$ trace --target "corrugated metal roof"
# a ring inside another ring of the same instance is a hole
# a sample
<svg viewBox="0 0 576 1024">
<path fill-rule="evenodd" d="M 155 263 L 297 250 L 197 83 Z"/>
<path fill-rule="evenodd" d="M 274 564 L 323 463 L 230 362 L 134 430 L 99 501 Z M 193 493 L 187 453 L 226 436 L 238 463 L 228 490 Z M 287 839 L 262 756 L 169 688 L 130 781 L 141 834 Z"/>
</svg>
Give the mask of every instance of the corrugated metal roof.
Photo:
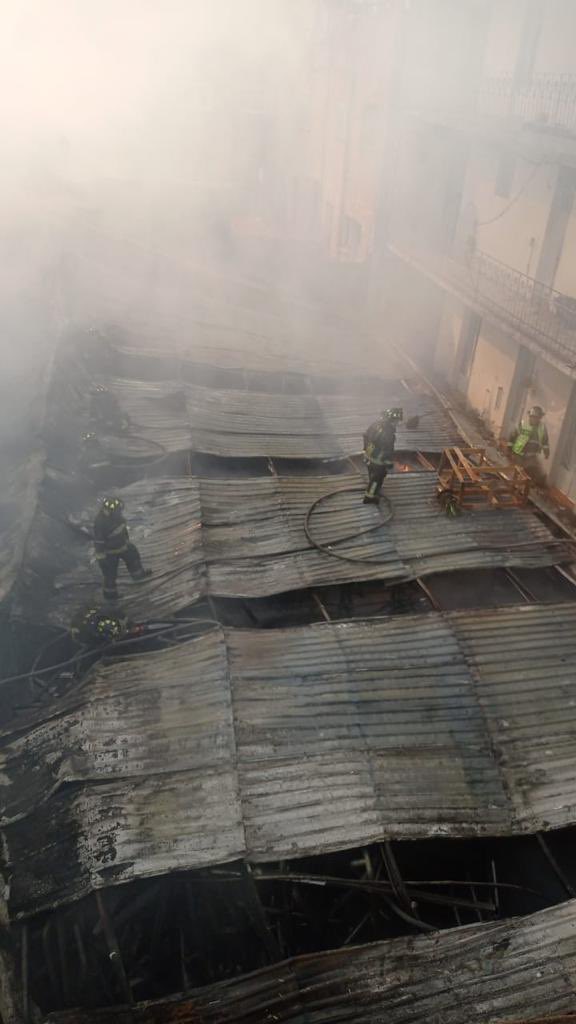
<svg viewBox="0 0 576 1024">
<path fill-rule="evenodd" d="M 416 450 L 435 452 L 461 441 L 450 418 L 428 396 L 417 396 L 406 391 L 398 381 L 390 381 L 380 395 L 316 396 L 267 394 L 259 392 L 224 391 L 191 386 L 187 387 L 187 406 L 191 424 L 193 450 L 221 456 L 308 458 L 342 458 L 362 451 L 362 434 L 385 406 L 399 405 L 404 408 L 406 418 L 422 413 L 422 419 L 416 431 L 401 425 L 397 433 L 397 449 Z"/>
<path fill-rule="evenodd" d="M 164 342 L 160 345 L 115 346 L 116 357 L 122 368 L 122 373 L 131 378 L 138 378 L 143 367 L 157 379 L 185 380 L 202 384 L 207 377 L 212 378 L 219 373 L 226 379 L 235 374 L 241 387 L 252 386 L 257 379 L 263 385 L 256 390 L 270 392 L 280 389 L 274 386 L 265 386 L 267 377 L 273 384 L 280 375 L 294 376 L 304 380 L 315 393 L 338 388 L 354 393 L 364 384 L 373 390 L 377 385 L 392 380 L 398 381 L 407 376 L 407 366 L 389 351 L 379 364 L 376 372 L 367 376 L 366 368 L 351 361 L 347 362 L 331 358 L 311 360 L 308 353 L 295 353 L 287 346 L 274 352 L 267 351 L 265 346 L 249 348 L 230 347 L 230 334 L 224 334 L 220 339 L 220 344 L 199 344 L 197 337 L 193 346 L 173 347 Z"/>
<path fill-rule="evenodd" d="M 380 839 L 520 833 L 575 823 L 576 750 L 570 740 L 576 718 L 576 606 L 564 604 L 473 613 L 432 614 L 261 632 L 225 630 L 226 658 L 219 631 L 175 649 L 96 668 L 80 691 L 52 710 L 51 719 L 4 743 L 5 817 L 24 816 L 4 828 L 14 911 L 27 912 L 74 897 L 94 886 L 244 857 L 265 861 L 355 847 Z"/>
<path fill-rule="evenodd" d="M 191 435 L 183 390 L 178 383 L 115 379 L 107 384 L 116 396 L 122 410 L 130 419 L 130 430 L 124 435 L 112 435 L 101 438 L 106 447 L 118 459 L 125 457 L 135 458 L 144 455 L 155 457 L 162 453 L 156 446 L 160 446 L 168 452 L 189 451 L 191 447 Z M 143 448 L 142 441 L 149 441 L 148 452 Z"/>
<path fill-rule="evenodd" d="M 125 501 L 132 537 L 154 574 L 150 581 L 134 586 L 121 566 L 119 581 L 126 612 L 138 619 L 177 612 L 207 593 L 230 597 L 258 597 L 317 586 L 372 579 L 395 581 L 455 569 L 505 566 L 534 567 L 554 564 L 570 558 L 571 546 L 558 542 L 530 510 L 476 511 L 448 521 L 435 498 L 436 478 L 432 473 L 406 473 L 389 476 L 383 487 L 394 513 L 390 523 L 363 534 L 380 523 L 384 511 L 362 504 L 361 476 L 211 479 L 155 479 L 140 481 L 119 491 Z M 19 588 L 22 609 L 37 620 L 66 626 L 81 604 L 101 600 L 101 576 L 90 541 L 81 539 L 68 527 L 41 513 L 33 526 Z M 335 490 L 339 492 L 320 504 L 309 521 L 312 535 L 321 545 L 334 544 L 334 551 L 352 560 L 346 561 L 311 547 L 304 531 L 305 514 L 314 501 Z M 98 505 L 92 498 L 82 517 L 90 526 Z"/>
<path fill-rule="evenodd" d="M 387 477 L 382 494 L 388 499 L 394 515 L 389 524 L 376 528 L 388 511 L 361 504 L 363 480 L 358 476 L 200 480 L 204 546 L 210 591 L 216 595 L 254 597 L 321 585 L 369 579 L 395 580 L 451 570 L 512 565 L 527 567 L 550 565 L 570 558 L 570 544 L 561 544 L 529 509 L 500 511 L 480 510 L 448 520 L 437 502 L 435 473 L 398 473 Z M 334 552 L 352 560 L 348 562 L 311 547 L 304 531 L 305 516 L 312 504 L 331 492 L 337 492 L 319 504 L 308 522 L 312 537 L 322 545 L 334 544 Z"/>
<path fill-rule="evenodd" d="M 108 382 L 133 424 L 125 436 L 103 438 L 116 456 L 142 456 L 142 439 L 161 445 L 169 451 L 194 451 L 228 457 L 342 458 L 362 451 L 362 434 L 385 406 L 402 405 L 406 419 L 420 413 L 422 418 L 417 428 L 412 430 L 401 424 L 397 432 L 397 449 L 437 452 L 460 441 L 455 427 L 447 415 L 432 398 L 407 391 L 399 379 L 382 380 L 380 392 L 344 394 L 293 394 L 204 387 L 186 382 L 152 382 L 117 378 Z"/>
<path fill-rule="evenodd" d="M 497 614 L 480 611 L 452 614 L 451 625 L 465 655 L 475 674 L 478 696 L 505 769 L 506 783 L 514 807 L 517 825 L 525 831 L 534 831 L 542 827 L 558 827 L 576 819 L 576 779 L 574 768 L 576 725 L 576 616 L 573 603 L 532 609 L 502 608 Z"/>
<path fill-rule="evenodd" d="M 345 1022 L 349 1024 L 415 1024 L 439 1020 L 444 1024 L 481 1024 L 572 1011 L 576 986 L 576 904 L 572 901 L 521 919 L 463 927 L 425 936 L 409 937 L 336 951 L 295 958 L 237 979 L 197 990 L 192 996 L 124 1009 L 71 1011 L 51 1015 L 48 1019 L 55 1024 L 155 1024 L 224 1024 L 258 1024 L 275 1020 L 290 1024 Z"/>
<path fill-rule="evenodd" d="M 197 481 L 188 478 L 171 480 L 154 479 L 139 481 L 120 491 L 126 502 L 132 540 L 137 544 L 146 566 L 152 570 L 152 578 L 141 583 L 132 583 L 122 565 L 119 574 L 125 612 L 137 621 L 172 614 L 198 600 L 204 590 L 204 560 L 202 548 L 200 507 Z M 18 585 L 18 599 L 24 613 L 30 618 L 68 627 L 74 614 L 85 604 L 101 601 L 102 579 L 90 538 L 82 538 L 70 527 L 45 513 L 38 513 L 32 530 Z M 83 520 L 90 529 L 100 502 L 92 497 L 83 514 Z"/>
</svg>

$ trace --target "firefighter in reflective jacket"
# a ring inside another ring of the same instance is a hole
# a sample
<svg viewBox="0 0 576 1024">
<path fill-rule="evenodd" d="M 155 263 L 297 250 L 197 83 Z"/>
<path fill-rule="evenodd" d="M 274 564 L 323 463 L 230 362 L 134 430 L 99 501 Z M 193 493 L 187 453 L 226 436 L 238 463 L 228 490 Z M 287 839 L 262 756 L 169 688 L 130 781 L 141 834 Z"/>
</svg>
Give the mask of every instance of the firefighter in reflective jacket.
<svg viewBox="0 0 576 1024">
<path fill-rule="evenodd" d="M 103 594 L 106 599 L 115 600 L 118 596 L 116 583 L 120 559 L 124 562 L 133 580 L 141 581 L 151 576 L 151 571 L 143 568 L 139 552 L 135 545 L 130 542 L 128 528 L 123 515 L 124 504 L 119 498 L 105 498 L 94 522 L 93 532 L 96 557 L 103 575 Z"/>
<path fill-rule="evenodd" d="M 112 614 L 104 609 L 96 607 L 90 607 L 78 611 L 72 620 L 70 630 L 72 637 L 79 643 L 91 648 L 112 644 L 128 639 L 135 639 L 145 635 L 150 629 L 144 624 L 131 623 L 123 614 Z"/>
<path fill-rule="evenodd" d="M 511 434 L 509 440 L 513 460 L 522 464 L 527 468 L 535 468 L 537 464 L 537 456 L 543 454 L 547 460 L 550 453 L 548 432 L 543 420 L 545 414 L 543 409 L 539 406 L 534 406 L 528 411 L 528 415 Z"/>
<path fill-rule="evenodd" d="M 383 482 L 393 461 L 396 433 L 396 424 L 402 420 L 403 412 L 401 408 L 393 408 L 384 411 L 379 418 L 368 429 L 364 435 L 364 454 L 368 469 L 368 485 L 363 499 L 364 503 L 378 503 Z"/>
</svg>

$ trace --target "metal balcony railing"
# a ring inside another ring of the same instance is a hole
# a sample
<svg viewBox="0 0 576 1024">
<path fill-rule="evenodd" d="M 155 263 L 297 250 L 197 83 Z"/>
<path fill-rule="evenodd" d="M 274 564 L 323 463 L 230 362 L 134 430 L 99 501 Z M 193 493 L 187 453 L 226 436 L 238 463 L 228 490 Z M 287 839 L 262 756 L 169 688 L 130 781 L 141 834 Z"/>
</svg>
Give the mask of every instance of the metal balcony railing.
<svg viewBox="0 0 576 1024">
<path fill-rule="evenodd" d="M 568 74 L 559 75 L 549 74 L 540 74 L 534 76 L 524 84 L 514 81 L 513 77 L 506 75 L 485 79 L 480 88 L 478 98 L 478 112 L 488 115 L 508 118 L 539 129 L 576 135 L 576 75 Z"/>
<path fill-rule="evenodd" d="M 481 251 L 476 251 L 465 264 L 451 260 L 446 261 L 445 274 L 449 277 L 480 304 L 489 307 L 516 328 L 531 336 L 543 348 L 571 367 L 576 365 L 576 300 L 522 273 Z"/>
</svg>

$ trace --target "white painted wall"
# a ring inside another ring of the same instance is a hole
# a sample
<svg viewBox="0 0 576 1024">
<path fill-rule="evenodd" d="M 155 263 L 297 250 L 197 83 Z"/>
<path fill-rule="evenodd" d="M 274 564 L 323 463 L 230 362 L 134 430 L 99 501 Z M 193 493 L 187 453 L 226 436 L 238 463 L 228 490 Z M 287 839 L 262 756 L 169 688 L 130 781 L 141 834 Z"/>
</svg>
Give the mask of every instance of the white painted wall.
<svg viewBox="0 0 576 1024">
<path fill-rule="evenodd" d="M 465 311 L 465 304 L 447 293 L 439 327 L 437 343 L 434 358 L 434 369 L 448 380 L 453 380 L 455 368 L 455 362 Z"/>
<path fill-rule="evenodd" d="M 575 202 L 568 224 L 562 253 L 554 281 L 554 288 L 572 297 L 576 298 L 576 204 Z"/>
<path fill-rule="evenodd" d="M 467 397 L 470 404 L 482 417 L 493 433 L 498 436 L 501 430 L 514 373 L 519 349 L 519 345 L 483 320 L 469 379 Z"/>
<path fill-rule="evenodd" d="M 521 38 L 524 13 L 524 3 L 520 0 L 498 0 L 492 7 L 485 52 L 483 73 L 485 77 L 496 77 L 513 72 L 516 61 Z"/>
<path fill-rule="evenodd" d="M 544 235 L 558 171 L 555 166 L 547 165 L 540 167 L 518 158 L 509 198 L 498 196 L 495 190 L 501 150 L 494 147 L 479 147 L 471 154 L 465 186 L 458 231 L 459 237 L 470 233 L 470 226 L 476 222 L 476 247 L 520 272 L 534 276 Z M 521 196 L 511 206 L 511 201 L 521 190 Z"/>
<path fill-rule="evenodd" d="M 535 73 L 573 74 L 575 63 L 576 15 L 576 3 L 572 0 L 546 0 L 543 4 L 542 22 L 535 59 Z"/>
</svg>

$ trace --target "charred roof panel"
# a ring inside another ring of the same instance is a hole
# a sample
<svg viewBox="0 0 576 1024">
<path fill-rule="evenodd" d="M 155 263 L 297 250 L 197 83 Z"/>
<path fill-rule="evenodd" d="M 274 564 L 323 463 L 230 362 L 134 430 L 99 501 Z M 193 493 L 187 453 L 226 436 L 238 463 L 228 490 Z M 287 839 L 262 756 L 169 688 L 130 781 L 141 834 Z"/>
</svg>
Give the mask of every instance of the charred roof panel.
<svg viewBox="0 0 576 1024">
<path fill-rule="evenodd" d="M 202 547 L 200 505 L 197 481 L 189 478 L 166 481 L 161 479 L 142 480 L 120 491 L 126 502 L 132 540 L 138 545 L 144 562 L 152 571 L 152 578 L 140 583 L 129 583 L 127 592 L 123 593 L 123 608 L 129 616 L 137 621 L 172 614 L 198 600 L 204 590 L 204 559 Z M 79 531 L 45 513 L 38 514 L 31 534 L 19 584 L 19 600 L 27 615 L 39 621 L 46 621 L 67 627 L 79 608 L 101 600 L 101 576 L 94 554 L 90 531 L 99 503 L 94 497 L 84 511 L 82 522 L 88 533 L 84 538 Z M 126 577 L 122 574 L 121 582 L 123 591 Z"/>
<path fill-rule="evenodd" d="M 548 566 L 570 558 L 570 543 L 557 540 L 529 509 L 498 511 L 480 510 L 448 520 L 436 501 L 436 478 L 432 473 L 406 473 L 388 476 L 383 491 L 393 513 L 388 523 L 386 503 L 378 509 L 361 503 L 363 485 L 360 477 L 335 477 L 204 479 L 150 479 L 133 484 L 121 490 L 133 539 L 154 576 L 142 584 L 128 583 L 122 567 L 120 582 L 126 613 L 138 620 L 173 614 L 208 593 L 225 597 L 259 597 L 318 586 L 374 579 L 396 582 L 454 569 Z M 51 515 L 38 513 L 31 533 L 19 588 L 22 608 L 30 618 L 66 626 L 80 606 L 100 600 L 101 578 L 90 539 Z M 324 497 L 309 518 L 310 535 L 322 546 L 332 545 L 334 554 L 312 547 L 303 528 L 310 505 Z M 89 530 L 98 505 L 94 498 L 82 513 L 82 521 Z"/>
<path fill-rule="evenodd" d="M 361 505 L 363 485 L 361 476 L 243 479 L 229 481 L 200 480 L 204 546 L 210 590 L 214 595 L 254 597 L 307 587 L 369 579 L 400 580 L 454 569 L 549 565 L 570 558 L 571 545 L 557 541 L 530 509 L 480 510 L 448 520 L 436 500 L 436 476 L 431 473 L 403 473 L 388 476 L 382 489 L 393 514 L 388 523 L 386 503 L 379 508 Z M 303 529 L 307 513 L 315 501 L 319 503 L 309 519 L 310 535 L 322 546 L 332 545 L 334 554 L 313 549 Z"/>
<path fill-rule="evenodd" d="M 397 432 L 397 449 L 416 450 L 435 452 L 460 441 L 457 431 L 449 417 L 427 396 L 413 394 L 404 389 L 399 381 L 390 381 L 382 390 L 382 394 L 334 396 L 281 395 L 258 392 L 223 391 L 191 386 L 187 388 L 187 404 L 192 431 L 192 446 L 194 450 L 220 456 L 290 458 L 341 458 L 362 451 L 362 436 L 370 422 L 377 418 L 384 406 L 397 405 L 403 407 L 407 418 L 416 414 L 423 415 L 418 428 L 412 431 L 401 423 Z"/>
<path fill-rule="evenodd" d="M 201 1020 L 205 1024 L 247 1024 L 275 1020 L 289 1024 L 346 1022 L 350 1024 L 413 1024 L 440 1020 L 445 1024 L 479 1024 L 499 1020 L 520 1020 L 572 1010 L 576 985 L 576 904 L 572 901 L 522 919 L 463 927 L 431 935 L 404 938 L 331 952 L 296 958 L 237 979 L 198 990 L 189 998 L 120 1009 L 64 1012 L 49 1016 L 53 1024 L 135 1024 L 194 1024 Z"/>
<path fill-rule="evenodd" d="M 545 827 L 558 827 L 576 819 L 576 780 L 574 755 L 576 735 L 576 617 L 575 604 L 567 604 L 534 608 L 503 608 L 496 614 L 482 611 L 452 614 L 451 621 L 455 634 L 476 677 L 478 692 L 494 742 L 503 760 L 508 788 L 514 804 L 518 825 L 527 831 Z"/>
<path fill-rule="evenodd" d="M 94 670 L 80 693 L 66 699 L 47 722 L 4 742 L 2 771 L 9 784 L 4 814 L 14 909 L 25 913 L 78 895 L 88 885 L 101 886 L 143 875 L 224 862 L 238 855 L 264 861 L 354 847 L 380 838 L 512 834 L 575 823 L 576 809 L 569 796 L 576 788 L 572 705 L 576 703 L 576 606 L 520 607 L 497 612 L 436 614 L 258 632 L 225 630 L 226 659 L 219 630 L 176 649 Z M 529 684 L 524 694 L 517 662 L 520 649 Z M 69 867 L 63 876 L 58 844 Z"/>
</svg>

